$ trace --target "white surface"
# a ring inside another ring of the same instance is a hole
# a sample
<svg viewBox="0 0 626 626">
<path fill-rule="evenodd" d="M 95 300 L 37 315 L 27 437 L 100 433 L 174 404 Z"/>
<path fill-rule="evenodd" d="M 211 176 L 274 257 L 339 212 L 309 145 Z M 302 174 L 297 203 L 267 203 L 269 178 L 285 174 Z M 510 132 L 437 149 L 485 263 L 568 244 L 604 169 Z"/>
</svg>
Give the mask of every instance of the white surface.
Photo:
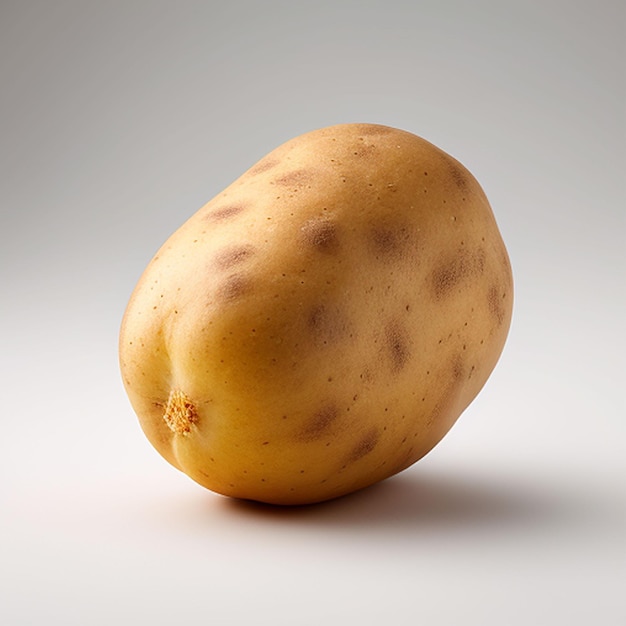
<svg viewBox="0 0 626 626">
<path fill-rule="evenodd" d="M 2 203 L 0 375 L 3 381 L 0 448 L 0 623 L 16 625 L 195 624 L 349 625 L 362 624 L 613 626 L 625 624 L 626 538 L 624 356 L 624 11 L 617 2 L 385 2 L 292 3 L 36 2 L 3 2 L 0 11 L 0 168 Z M 433 141 L 463 161 L 485 187 L 510 252 L 516 280 L 516 304 L 512 330 L 503 357 L 484 390 L 441 444 L 427 457 L 401 475 L 353 496 L 315 507 L 281 509 L 237 503 L 205 491 L 168 466 L 147 443 L 124 395 L 117 367 L 117 328 L 130 291 L 157 246 L 187 217 L 265 153 L 288 138 L 317 127 L 344 121 L 371 121 L 402 127 Z"/>
</svg>

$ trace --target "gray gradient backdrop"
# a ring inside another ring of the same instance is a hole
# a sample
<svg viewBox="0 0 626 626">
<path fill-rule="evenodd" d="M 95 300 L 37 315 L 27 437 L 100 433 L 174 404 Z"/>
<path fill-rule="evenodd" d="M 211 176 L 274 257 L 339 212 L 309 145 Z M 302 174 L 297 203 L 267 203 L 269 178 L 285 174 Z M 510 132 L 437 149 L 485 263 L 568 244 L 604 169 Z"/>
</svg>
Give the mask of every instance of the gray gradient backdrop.
<svg viewBox="0 0 626 626">
<path fill-rule="evenodd" d="M 271 625 L 364 624 L 611 626 L 626 623 L 624 393 L 625 162 L 624 3 L 606 0 L 446 1 L 190 2 L 1 0 L 0 5 L 1 378 L 0 447 L 0 622 L 7 625 L 204 624 Z M 476 175 L 489 196 L 511 256 L 516 280 L 516 307 L 509 341 L 492 379 L 447 437 L 430 455 L 398 477 L 354 496 L 311 509 L 285 511 L 243 506 L 203 490 L 161 460 L 142 434 L 122 389 L 117 362 L 117 332 L 130 291 L 153 253 L 178 225 L 268 151 L 293 136 L 325 125 L 351 121 L 381 122 L 420 134 L 457 157 Z"/>
</svg>

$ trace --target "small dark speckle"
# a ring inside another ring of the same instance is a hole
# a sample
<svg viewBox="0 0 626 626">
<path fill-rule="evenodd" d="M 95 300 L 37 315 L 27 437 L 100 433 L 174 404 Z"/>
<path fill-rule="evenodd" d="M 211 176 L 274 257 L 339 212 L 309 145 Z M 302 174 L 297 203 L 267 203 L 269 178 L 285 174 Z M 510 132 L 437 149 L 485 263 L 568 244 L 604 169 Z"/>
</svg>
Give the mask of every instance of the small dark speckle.
<svg viewBox="0 0 626 626">
<path fill-rule="evenodd" d="M 376 156 L 377 150 L 376 146 L 372 144 L 367 145 L 365 144 L 358 144 L 356 150 L 353 151 L 353 155 L 360 159 L 368 159 Z M 360 141 L 363 141 L 363 137 L 359 137 Z"/>
</svg>

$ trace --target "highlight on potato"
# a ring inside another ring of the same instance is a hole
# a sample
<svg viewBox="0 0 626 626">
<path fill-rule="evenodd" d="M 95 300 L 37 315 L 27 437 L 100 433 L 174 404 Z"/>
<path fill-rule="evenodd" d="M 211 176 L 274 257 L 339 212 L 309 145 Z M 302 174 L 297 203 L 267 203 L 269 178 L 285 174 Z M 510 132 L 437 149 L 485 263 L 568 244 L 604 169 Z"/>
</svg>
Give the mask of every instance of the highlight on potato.
<svg viewBox="0 0 626 626">
<path fill-rule="evenodd" d="M 284 505 L 315 503 L 347 494 L 400 472 L 427 454 L 444 436 L 483 387 L 500 357 L 509 329 L 513 303 L 513 283 L 508 254 L 484 191 L 465 167 L 442 150 L 412 133 L 382 125 L 355 123 L 327 127 L 299 136 L 276 148 L 187 220 L 164 244 L 149 263 L 132 294 L 122 322 L 119 349 L 124 386 L 147 438 L 166 460 L 204 487 L 226 496 Z"/>
</svg>

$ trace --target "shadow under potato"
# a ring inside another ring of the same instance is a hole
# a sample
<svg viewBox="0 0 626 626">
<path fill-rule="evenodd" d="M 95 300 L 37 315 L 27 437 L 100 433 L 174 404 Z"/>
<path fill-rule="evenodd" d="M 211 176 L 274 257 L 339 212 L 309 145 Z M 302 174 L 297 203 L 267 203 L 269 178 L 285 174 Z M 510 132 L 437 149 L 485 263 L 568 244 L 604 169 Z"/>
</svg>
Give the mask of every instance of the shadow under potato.
<svg viewBox="0 0 626 626">
<path fill-rule="evenodd" d="M 553 493 L 543 484 L 526 482 L 522 485 L 517 481 L 509 484 L 502 478 L 468 477 L 450 473 L 443 475 L 415 468 L 359 491 L 336 499 L 312 505 L 292 506 L 278 506 L 243 500 L 224 498 L 220 505 L 230 512 L 265 520 L 333 527 L 348 526 L 354 530 L 370 530 L 377 528 L 415 529 L 433 527 L 501 527 L 543 525 L 562 522 L 565 518 L 578 516 L 588 509 L 588 505 L 561 492 Z"/>
</svg>

